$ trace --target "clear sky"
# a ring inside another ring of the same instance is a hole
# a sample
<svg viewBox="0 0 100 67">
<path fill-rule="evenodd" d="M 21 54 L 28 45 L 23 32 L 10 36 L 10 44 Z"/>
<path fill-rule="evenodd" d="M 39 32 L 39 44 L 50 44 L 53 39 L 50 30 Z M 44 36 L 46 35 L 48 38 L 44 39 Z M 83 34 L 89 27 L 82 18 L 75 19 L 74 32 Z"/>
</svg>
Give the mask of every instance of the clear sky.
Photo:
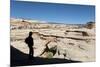
<svg viewBox="0 0 100 67">
<path fill-rule="evenodd" d="M 95 6 L 84 5 L 80 5 L 66 4 L 56 4 L 52 3 L 54 4 L 48 3 L 32 2 L 16 1 L 12 1 L 11 4 L 11 11 L 10 15 L 11 13 L 11 18 L 19 18 L 30 19 L 43 21 L 52 22 L 60 23 L 71 24 L 82 24 L 86 23 L 90 21 L 95 21 Z"/>
</svg>

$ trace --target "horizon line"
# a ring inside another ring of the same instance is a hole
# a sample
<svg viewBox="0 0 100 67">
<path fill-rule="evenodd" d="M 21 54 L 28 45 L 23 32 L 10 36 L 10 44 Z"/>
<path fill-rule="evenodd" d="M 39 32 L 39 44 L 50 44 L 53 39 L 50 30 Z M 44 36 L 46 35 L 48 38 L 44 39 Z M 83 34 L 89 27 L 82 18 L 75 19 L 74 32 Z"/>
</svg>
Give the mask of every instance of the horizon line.
<svg viewBox="0 0 100 67">
<path fill-rule="evenodd" d="M 15 19 L 26 20 L 26 21 L 31 20 L 32 21 L 36 21 L 42 24 L 47 24 L 45 23 L 50 24 L 77 24 L 75 25 L 79 24 L 77 25 L 84 24 L 85 24 L 89 22 L 96 22 L 94 21 L 89 21 L 85 23 L 80 23 L 82 22 L 78 23 L 72 23 L 68 22 L 70 23 L 64 22 L 60 22 L 48 21 L 41 20 L 33 19 L 27 18 L 29 19 L 25 18 L 16 18 L 10 17 L 10 19 Z"/>
</svg>

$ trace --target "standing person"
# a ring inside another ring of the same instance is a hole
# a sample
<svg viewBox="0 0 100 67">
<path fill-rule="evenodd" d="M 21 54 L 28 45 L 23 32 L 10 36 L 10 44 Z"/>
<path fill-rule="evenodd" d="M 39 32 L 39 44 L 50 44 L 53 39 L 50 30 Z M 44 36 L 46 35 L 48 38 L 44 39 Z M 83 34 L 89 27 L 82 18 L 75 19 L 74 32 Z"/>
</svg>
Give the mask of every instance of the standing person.
<svg viewBox="0 0 100 67">
<path fill-rule="evenodd" d="M 29 59 L 32 59 L 33 57 L 33 53 L 34 55 L 33 51 L 34 53 L 33 48 L 34 42 L 33 41 L 32 34 L 34 33 L 30 32 L 29 31 L 29 36 L 25 39 L 25 43 L 28 44 L 29 50 Z"/>
</svg>

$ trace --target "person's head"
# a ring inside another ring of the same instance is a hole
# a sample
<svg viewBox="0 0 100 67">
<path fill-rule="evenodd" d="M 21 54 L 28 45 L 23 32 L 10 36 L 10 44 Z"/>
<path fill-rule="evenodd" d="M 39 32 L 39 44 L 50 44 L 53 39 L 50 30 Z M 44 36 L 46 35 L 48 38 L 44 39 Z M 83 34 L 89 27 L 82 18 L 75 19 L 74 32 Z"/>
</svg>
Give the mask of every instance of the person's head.
<svg viewBox="0 0 100 67">
<path fill-rule="evenodd" d="M 30 31 L 29 34 L 29 36 L 32 36 L 33 32 Z"/>
</svg>

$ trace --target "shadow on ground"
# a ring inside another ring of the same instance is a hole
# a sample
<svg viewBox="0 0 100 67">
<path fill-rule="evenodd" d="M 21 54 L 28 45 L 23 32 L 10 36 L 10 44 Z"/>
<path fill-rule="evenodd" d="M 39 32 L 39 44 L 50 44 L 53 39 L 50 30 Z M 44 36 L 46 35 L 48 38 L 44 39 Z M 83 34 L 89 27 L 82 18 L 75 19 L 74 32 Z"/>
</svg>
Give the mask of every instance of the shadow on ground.
<svg viewBox="0 0 100 67">
<path fill-rule="evenodd" d="M 64 59 L 52 58 L 53 59 L 44 58 L 36 57 L 30 60 L 28 58 L 28 54 L 26 54 L 20 51 L 12 46 L 10 46 L 11 48 L 11 52 L 10 56 L 11 54 L 10 58 L 11 56 L 10 60 L 11 66 L 21 66 L 34 65 L 38 65 L 51 64 L 65 63 L 76 63 L 81 61 L 77 61 Z"/>
</svg>

